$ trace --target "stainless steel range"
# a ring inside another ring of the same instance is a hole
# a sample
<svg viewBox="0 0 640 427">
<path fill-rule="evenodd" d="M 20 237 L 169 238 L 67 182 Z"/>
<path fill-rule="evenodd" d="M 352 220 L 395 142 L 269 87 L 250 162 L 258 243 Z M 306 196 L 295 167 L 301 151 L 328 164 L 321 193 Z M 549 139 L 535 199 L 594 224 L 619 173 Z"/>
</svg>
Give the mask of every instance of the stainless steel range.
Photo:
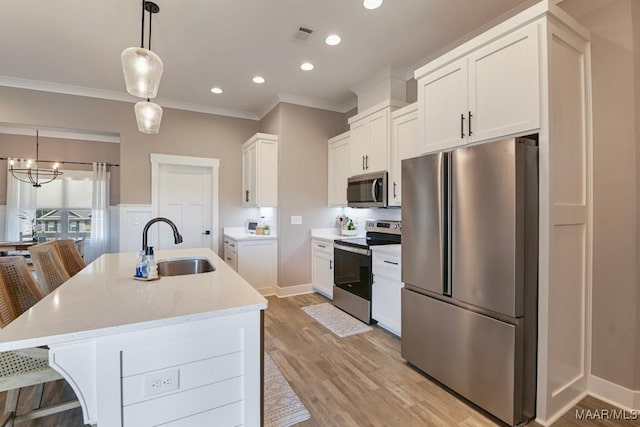
<svg viewBox="0 0 640 427">
<path fill-rule="evenodd" d="M 366 237 L 338 240 L 334 241 L 334 273 L 333 304 L 337 307 L 366 323 L 371 324 L 371 288 L 373 284 L 371 246 L 378 245 L 401 244 L 401 221 L 366 220 Z"/>
</svg>

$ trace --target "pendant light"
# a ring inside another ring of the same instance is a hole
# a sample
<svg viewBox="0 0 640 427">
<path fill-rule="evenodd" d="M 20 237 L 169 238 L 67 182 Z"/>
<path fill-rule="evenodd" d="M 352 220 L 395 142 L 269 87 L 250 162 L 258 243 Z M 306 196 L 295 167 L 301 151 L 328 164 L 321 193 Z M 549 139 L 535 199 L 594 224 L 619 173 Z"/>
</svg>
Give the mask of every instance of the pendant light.
<svg viewBox="0 0 640 427">
<path fill-rule="evenodd" d="M 124 75 L 128 93 L 147 100 L 136 103 L 134 109 L 139 132 L 147 134 L 158 134 L 162 117 L 162 109 L 158 104 L 151 102 L 150 98 L 156 97 L 163 69 L 163 64 L 159 56 L 151 51 L 152 16 L 160 10 L 158 5 L 153 2 L 142 0 L 142 16 L 141 47 L 131 47 L 124 50 L 121 56 Z M 144 33 L 145 11 L 150 13 L 148 43 L 149 49 L 144 49 Z"/>
<path fill-rule="evenodd" d="M 161 107 L 158 104 L 150 102 L 148 98 L 147 101 L 143 101 L 136 103 L 134 108 L 138 129 L 141 132 L 147 134 L 155 134 L 159 133 L 159 130 L 163 112 Z"/>
<path fill-rule="evenodd" d="M 152 15 L 159 12 L 159 7 L 153 2 L 142 0 L 142 18 L 141 41 L 140 47 L 130 47 L 124 50 L 121 55 L 121 59 L 127 92 L 137 97 L 144 98 L 156 98 L 163 70 L 163 65 L 162 61 L 158 55 L 151 51 L 151 45 Z M 145 11 L 149 12 L 149 26 L 148 49 L 144 49 L 144 35 Z"/>
<path fill-rule="evenodd" d="M 36 159 L 34 164 L 29 160 L 25 168 L 14 168 L 13 160 L 10 161 L 9 171 L 15 179 L 30 184 L 34 187 L 39 188 L 44 184 L 54 181 L 58 176 L 64 174 L 59 171 L 57 163 L 53 165 L 53 168 L 40 168 L 38 163 L 39 159 L 39 131 L 36 129 Z"/>
</svg>

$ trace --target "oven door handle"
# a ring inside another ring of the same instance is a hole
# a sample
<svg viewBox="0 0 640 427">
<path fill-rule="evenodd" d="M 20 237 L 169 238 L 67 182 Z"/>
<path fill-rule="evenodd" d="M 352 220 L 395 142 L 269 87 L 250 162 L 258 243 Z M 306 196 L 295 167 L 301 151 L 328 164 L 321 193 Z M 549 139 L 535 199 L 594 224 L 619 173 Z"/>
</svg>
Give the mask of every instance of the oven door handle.
<svg viewBox="0 0 640 427">
<path fill-rule="evenodd" d="M 371 193 L 372 193 L 373 202 L 378 202 L 376 194 L 376 188 L 378 180 L 377 178 L 373 180 L 372 185 Z"/>
<path fill-rule="evenodd" d="M 343 245 L 336 243 L 334 243 L 334 249 L 358 254 L 362 255 L 369 256 L 371 255 L 371 251 L 367 249 L 354 247 Z"/>
</svg>

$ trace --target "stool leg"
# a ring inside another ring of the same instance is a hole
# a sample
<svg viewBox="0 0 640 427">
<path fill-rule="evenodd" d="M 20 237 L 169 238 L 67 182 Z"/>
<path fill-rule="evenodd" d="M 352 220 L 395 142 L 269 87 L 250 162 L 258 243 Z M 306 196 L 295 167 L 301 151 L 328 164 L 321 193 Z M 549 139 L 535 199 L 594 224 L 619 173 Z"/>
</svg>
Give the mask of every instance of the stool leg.
<svg viewBox="0 0 640 427">
<path fill-rule="evenodd" d="M 32 405 L 32 409 L 38 409 L 41 407 L 44 389 L 45 383 L 37 384 L 34 388 L 34 393 Z"/>
<path fill-rule="evenodd" d="M 13 417 L 15 416 L 20 392 L 21 389 L 12 389 L 7 392 L 5 407 L 5 415 L 9 415 L 11 417 L 5 425 L 8 426 L 13 426 Z"/>
</svg>

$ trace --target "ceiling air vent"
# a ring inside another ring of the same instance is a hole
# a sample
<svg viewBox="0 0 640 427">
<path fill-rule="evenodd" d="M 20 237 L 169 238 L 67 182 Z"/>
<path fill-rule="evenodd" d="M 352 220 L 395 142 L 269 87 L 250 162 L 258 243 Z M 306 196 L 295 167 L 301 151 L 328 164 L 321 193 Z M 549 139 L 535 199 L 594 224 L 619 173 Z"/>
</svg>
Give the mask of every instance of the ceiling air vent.
<svg viewBox="0 0 640 427">
<path fill-rule="evenodd" d="M 304 43 L 305 43 L 310 39 L 314 32 L 314 30 L 308 27 L 304 26 L 300 26 L 296 31 L 293 38 L 297 41 Z"/>
</svg>

